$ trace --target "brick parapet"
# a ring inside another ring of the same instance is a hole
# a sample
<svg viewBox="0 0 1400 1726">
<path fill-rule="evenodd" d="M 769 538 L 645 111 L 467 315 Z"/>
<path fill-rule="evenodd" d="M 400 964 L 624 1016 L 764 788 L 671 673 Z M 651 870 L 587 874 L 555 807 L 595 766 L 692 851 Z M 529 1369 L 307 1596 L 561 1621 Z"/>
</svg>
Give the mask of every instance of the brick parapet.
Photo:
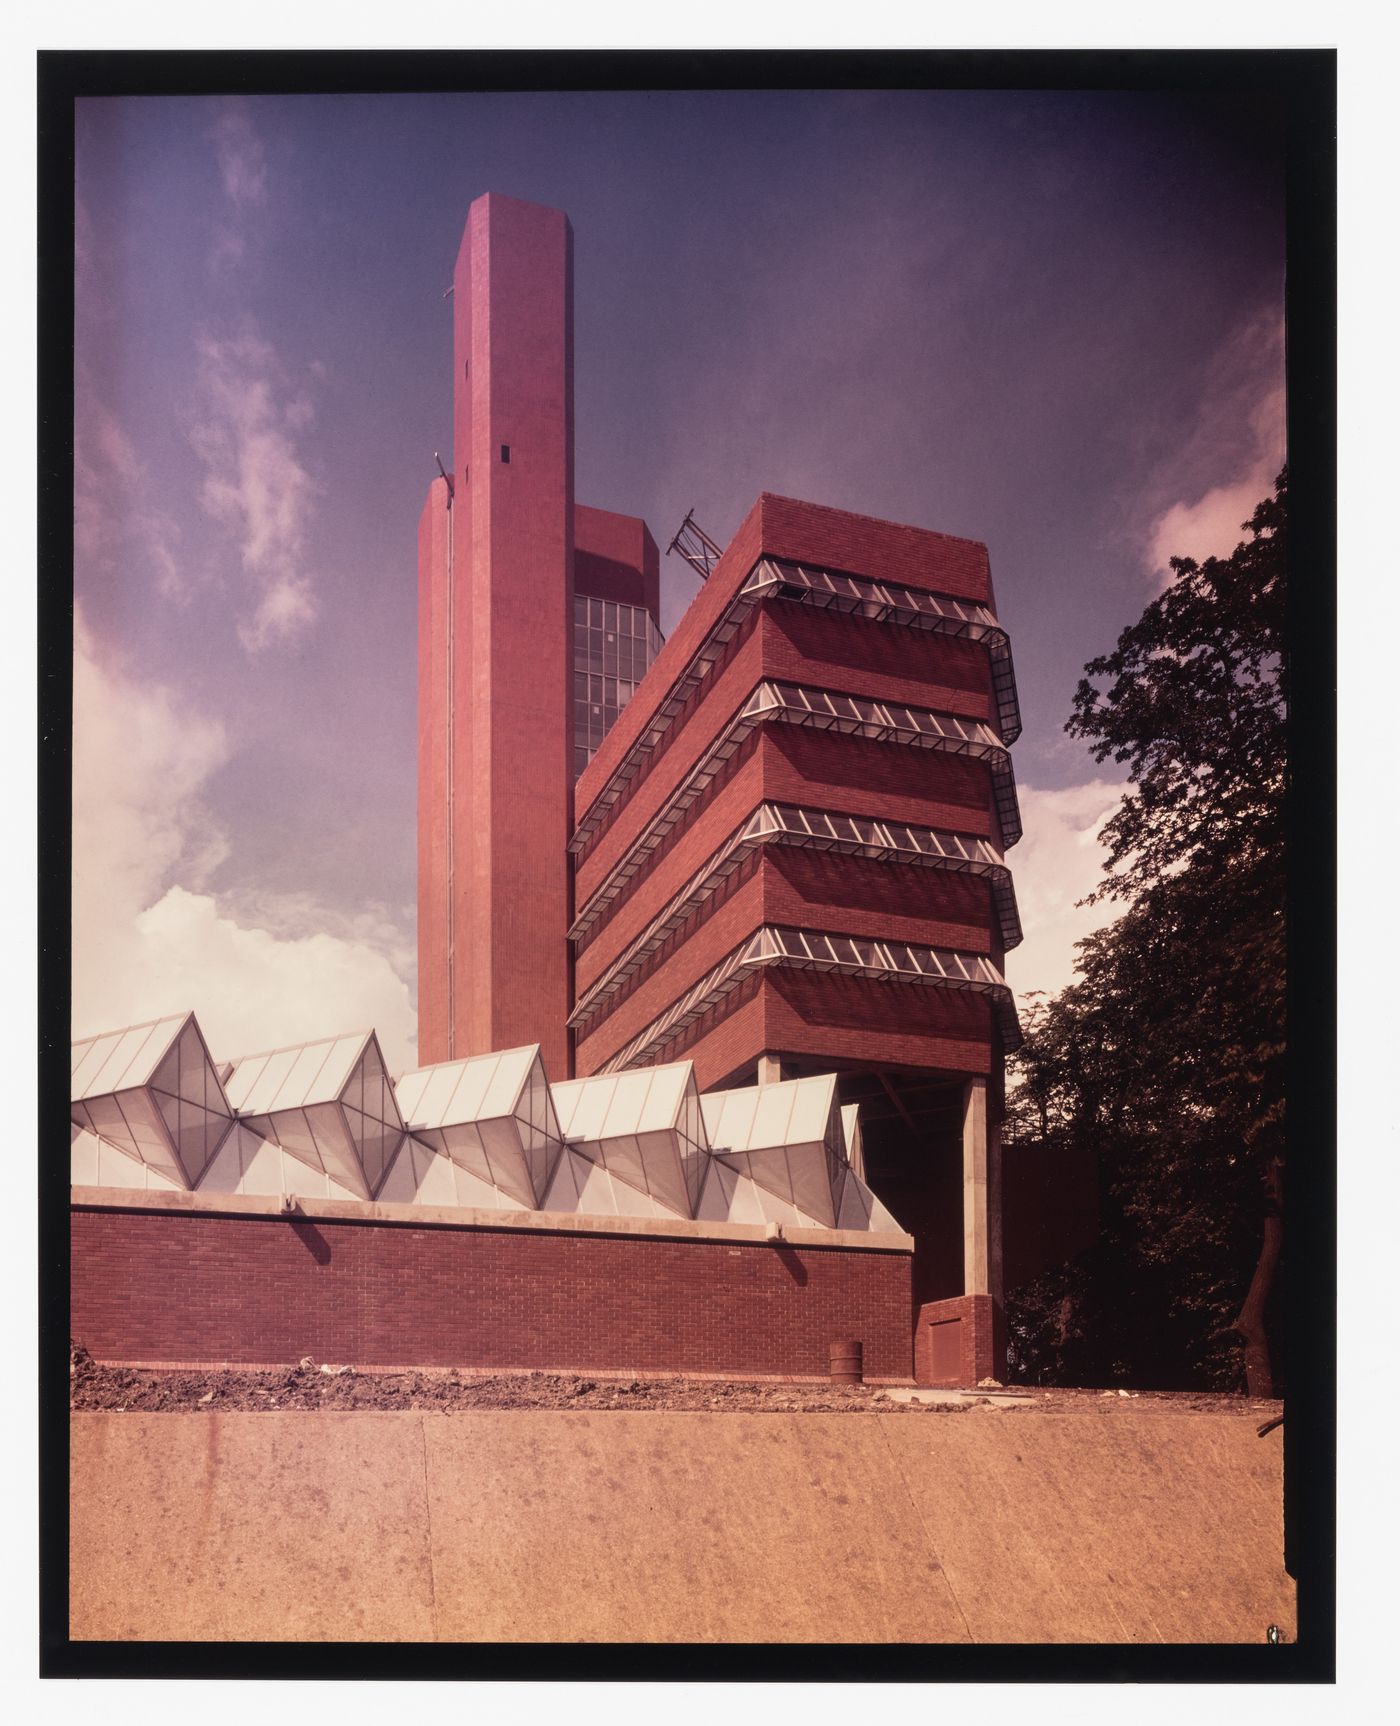
<svg viewBox="0 0 1400 1726">
<path fill-rule="evenodd" d="M 729 1228 L 593 1229 L 559 1225 L 576 1219 L 512 1226 L 502 1217 L 467 1224 L 333 1215 L 327 1202 L 289 1218 L 269 1209 L 159 1204 L 94 1202 L 90 1194 L 72 1207 L 72 1333 L 98 1360 L 278 1363 L 303 1357 L 351 1364 L 683 1371 L 822 1376 L 832 1340 L 860 1337 L 869 1374 L 901 1381 L 910 1376 L 910 1246 L 905 1236 L 896 1245 L 809 1244 L 807 1229 L 775 1242 Z"/>
<path fill-rule="evenodd" d="M 575 503 L 574 512 L 574 549 L 575 593 L 645 608 L 659 627 L 659 552 L 644 520 Z"/>
<path fill-rule="evenodd" d="M 983 542 L 884 520 L 765 492 L 759 500 L 761 544 L 764 552 L 777 558 L 993 605 L 988 549 Z"/>
<path fill-rule="evenodd" d="M 760 1052 L 800 1057 L 808 1069 L 823 1064 L 834 1070 L 868 1068 L 942 1073 L 952 1077 L 990 1074 L 994 1063 L 990 1005 L 983 997 L 844 976 L 774 967 L 756 973 L 751 983 L 729 995 L 660 1053 L 656 1060 L 693 1060 L 697 1085 L 703 1090 L 738 1081 Z"/>
</svg>

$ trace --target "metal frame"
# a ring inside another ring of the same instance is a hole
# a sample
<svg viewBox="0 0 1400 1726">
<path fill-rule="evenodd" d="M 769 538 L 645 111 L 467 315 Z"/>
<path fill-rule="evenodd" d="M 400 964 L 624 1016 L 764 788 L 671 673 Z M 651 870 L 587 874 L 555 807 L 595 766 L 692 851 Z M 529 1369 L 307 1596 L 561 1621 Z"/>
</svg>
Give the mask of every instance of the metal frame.
<svg viewBox="0 0 1400 1726">
<path fill-rule="evenodd" d="M 990 1000 L 1008 1053 L 1020 1047 L 1022 1039 L 1014 998 L 1003 977 L 986 957 L 911 944 L 766 925 L 754 933 L 598 1069 L 600 1074 L 624 1070 L 661 1050 L 757 970 L 773 965 L 822 970 L 887 982 L 946 988 L 956 992 L 985 994 Z"/>
<path fill-rule="evenodd" d="M 667 556 L 676 551 L 706 581 L 722 555 L 721 547 L 694 521 L 693 507 L 688 513 L 667 548 Z"/>
<path fill-rule="evenodd" d="M 567 1023 L 582 1033 L 600 1010 L 691 916 L 760 846 L 773 843 L 979 875 L 990 880 L 1004 948 L 1011 949 L 1023 939 L 1009 870 L 986 838 L 765 801 L 698 870 L 580 998 Z"/>
</svg>

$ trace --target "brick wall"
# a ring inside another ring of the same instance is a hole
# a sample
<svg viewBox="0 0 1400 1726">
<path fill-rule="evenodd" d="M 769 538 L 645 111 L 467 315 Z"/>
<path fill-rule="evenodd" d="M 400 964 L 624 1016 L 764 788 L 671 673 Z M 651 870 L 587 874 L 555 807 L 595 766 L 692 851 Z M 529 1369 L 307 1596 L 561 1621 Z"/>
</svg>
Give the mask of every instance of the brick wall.
<svg viewBox="0 0 1400 1726">
<path fill-rule="evenodd" d="M 815 809 L 940 828 L 981 837 L 990 837 L 987 768 L 978 761 L 915 749 L 902 749 L 867 739 L 770 723 L 759 728 L 630 881 L 578 953 L 577 988 L 581 994 L 763 800 L 793 803 Z M 984 887 L 982 921 L 992 916 Z"/>
<path fill-rule="evenodd" d="M 987 546 L 979 541 L 879 519 L 764 492 L 759 501 L 763 550 L 773 556 L 986 603 L 992 602 Z"/>
<path fill-rule="evenodd" d="M 659 688 L 669 688 L 763 553 L 987 603 L 994 603 L 987 550 L 980 542 L 916 528 L 764 493 L 759 497 L 666 644 L 653 670 Z M 582 816 L 648 722 L 653 703 L 634 700 L 626 708 L 577 784 L 576 811 Z"/>
<path fill-rule="evenodd" d="M 938 870 L 768 844 L 751 857 L 620 991 L 578 1039 L 576 1052 L 579 1073 L 593 1071 L 674 1002 L 732 950 L 764 924 L 988 953 L 988 930 L 970 919 L 989 915 L 987 882 Z M 896 1023 L 921 1016 L 919 1007 L 905 1004 L 896 1015 Z"/>
<path fill-rule="evenodd" d="M 984 720 L 989 710 L 989 673 L 986 649 L 951 639 L 777 603 L 753 615 L 657 748 L 644 758 L 642 770 L 607 817 L 578 863 L 576 901 L 581 906 L 647 822 L 665 805 L 714 738 L 731 722 L 759 681 L 767 679 Z M 664 687 L 659 683 L 635 700 L 653 708 Z M 987 803 L 989 780 L 983 766 L 977 803 Z M 580 789 L 576 808 L 580 818 L 588 808 Z M 910 751 L 881 744 L 884 753 L 904 754 Z"/>
<path fill-rule="evenodd" d="M 809 1065 L 823 1062 L 832 1068 L 885 1067 L 959 1074 L 989 1074 L 993 1067 L 994 1042 L 989 1003 L 983 997 L 831 974 L 771 968 L 757 974 L 752 984 L 733 992 L 660 1054 L 661 1061 L 693 1060 L 697 1085 L 703 1090 L 738 1081 L 758 1052 L 801 1054 Z"/>
<path fill-rule="evenodd" d="M 659 625 L 659 560 L 657 547 L 644 520 L 577 504 L 574 509 L 574 581 L 575 593 L 645 608 Z"/>
<path fill-rule="evenodd" d="M 72 1210 L 72 1335 L 100 1360 L 284 1363 L 302 1358 L 364 1366 L 478 1366 L 825 1376 L 832 1340 L 861 1339 L 867 1377 L 908 1381 L 910 1374 L 910 1257 L 908 1252 L 765 1242 L 731 1233 L 715 1238 L 390 1222 L 77 1204 Z"/>
</svg>

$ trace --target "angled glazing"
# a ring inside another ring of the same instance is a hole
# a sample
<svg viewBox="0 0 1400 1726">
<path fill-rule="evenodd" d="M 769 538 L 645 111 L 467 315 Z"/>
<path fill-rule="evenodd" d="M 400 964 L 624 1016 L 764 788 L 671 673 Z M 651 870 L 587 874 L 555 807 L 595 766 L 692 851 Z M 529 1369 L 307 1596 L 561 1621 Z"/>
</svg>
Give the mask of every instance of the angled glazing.
<svg viewBox="0 0 1400 1726">
<path fill-rule="evenodd" d="M 127 1155 L 156 1170 L 181 1188 L 195 1187 L 233 1125 L 233 1111 L 192 1011 L 74 1042 L 71 1052 L 71 1118 L 76 1125 L 86 1128 Z"/>
<path fill-rule="evenodd" d="M 570 1081 L 550 1087 L 562 1134 L 572 1149 L 607 1169 L 609 1174 L 654 1199 L 675 1215 L 693 1217 L 703 1181 L 707 1141 L 691 1063 L 681 1062 L 637 1072 Z"/>
<path fill-rule="evenodd" d="M 511 1050 L 436 1064 L 404 1074 L 395 1085 L 400 1110 L 413 1138 L 529 1209 L 541 1207 L 563 1145 L 538 1043 Z"/>
<path fill-rule="evenodd" d="M 323 1172 L 365 1197 L 375 1197 L 404 1135 L 404 1125 L 373 1029 L 244 1057 L 234 1062 L 225 1087 L 235 1111 L 254 1129 L 312 1168 Z"/>
<path fill-rule="evenodd" d="M 714 1158 L 748 1177 L 824 1227 L 835 1227 L 847 1168 L 844 1131 L 834 1075 L 829 1074 L 753 1087 L 708 1093 L 700 1099 Z"/>
</svg>

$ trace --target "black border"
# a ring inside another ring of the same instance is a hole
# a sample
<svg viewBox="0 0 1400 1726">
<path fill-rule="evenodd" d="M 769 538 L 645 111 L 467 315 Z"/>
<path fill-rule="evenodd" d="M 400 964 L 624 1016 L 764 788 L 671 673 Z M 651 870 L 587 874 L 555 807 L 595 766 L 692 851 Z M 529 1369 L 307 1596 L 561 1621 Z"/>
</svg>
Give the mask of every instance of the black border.
<svg viewBox="0 0 1400 1726">
<path fill-rule="evenodd" d="M 39 1106 L 41 1152 L 64 1143 L 70 967 L 72 600 L 73 201 L 75 100 L 86 97 L 163 94 L 882 88 L 1085 90 L 1266 95 L 1280 103 L 1285 129 L 1287 212 L 1288 423 L 1295 578 L 1290 597 L 1291 682 L 1289 1096 L 1293 1150 L 1289 1210 L 1289 1393 L 1284 1431 L 1288 1566 L 1298 1583 L 1299 1642 L 1278 1646 L 796 1646 L 83 1643 L 68 1640 L 67 1167 L 61 1156 L 39 1155 L 40 1468 L 40 1672 L 43 1677 L 547 1679 L 1326 1682 L 1335 1680 L 1336 1142 L 1336 579 L 1336 54 L 1333 50 L 1075 51 L 872 51 L 42 52 L 37 55 L 39 408 L 38 736 Z"/>
</svg>

